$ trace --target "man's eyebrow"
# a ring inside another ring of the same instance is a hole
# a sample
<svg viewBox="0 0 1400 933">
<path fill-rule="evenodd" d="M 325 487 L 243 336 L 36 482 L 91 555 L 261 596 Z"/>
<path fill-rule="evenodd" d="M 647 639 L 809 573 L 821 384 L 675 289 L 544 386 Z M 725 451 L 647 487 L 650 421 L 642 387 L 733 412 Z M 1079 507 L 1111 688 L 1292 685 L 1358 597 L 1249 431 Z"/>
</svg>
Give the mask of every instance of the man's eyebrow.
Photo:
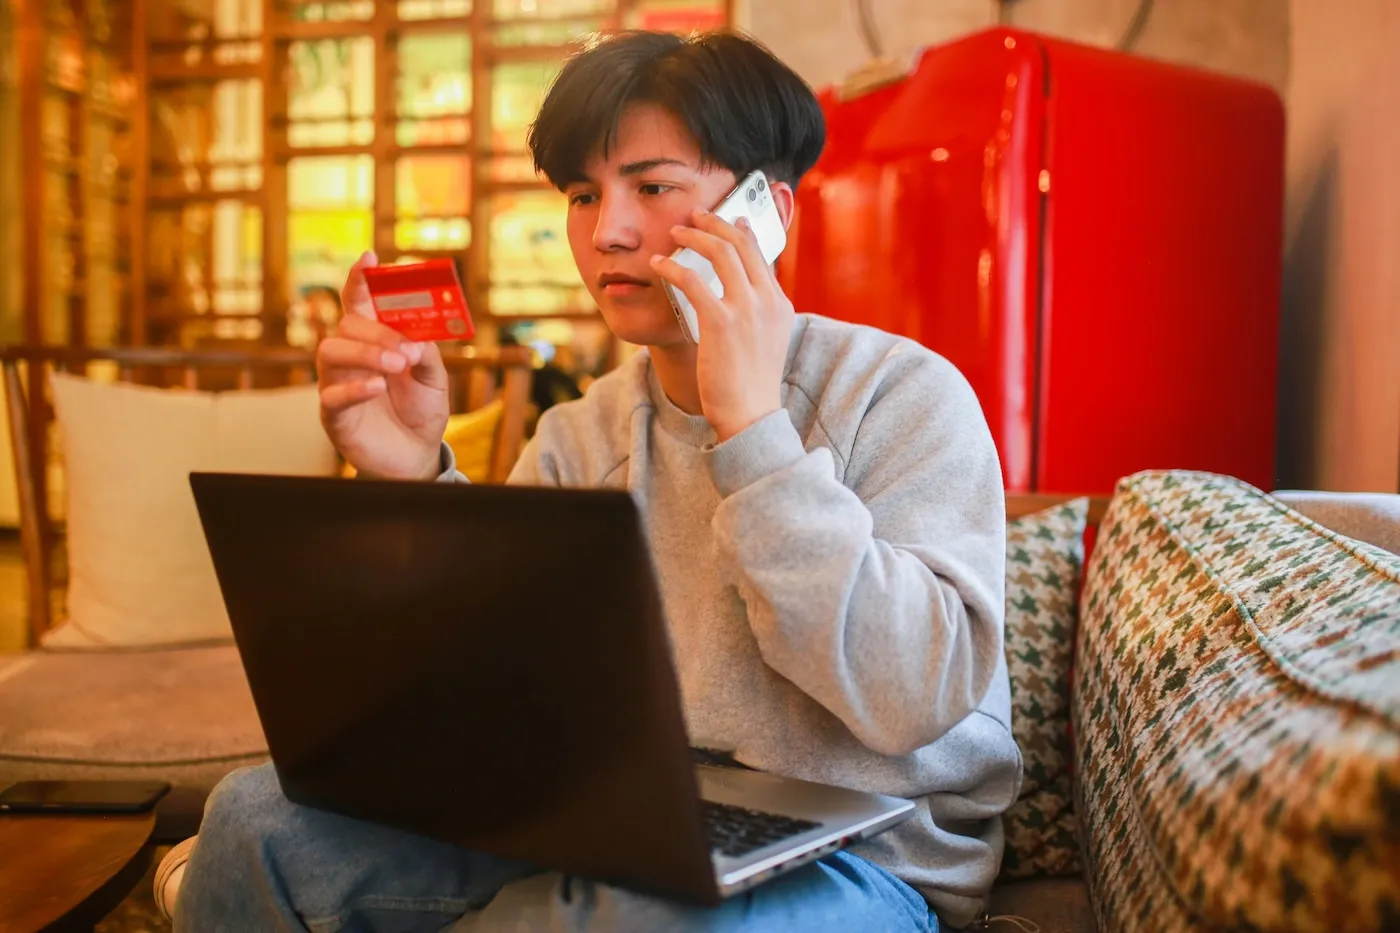
<svg viewBox="0 0 1400 933">
<path fill-rule="evenodd" d="M 620 174 L 625 176 L 642 174 L 659 167 L 672 165 L 684 167 L 690 167 L 687 162 L 672 158 L 655 158 L 627 163 L 620 167 Z"/>
</svg>

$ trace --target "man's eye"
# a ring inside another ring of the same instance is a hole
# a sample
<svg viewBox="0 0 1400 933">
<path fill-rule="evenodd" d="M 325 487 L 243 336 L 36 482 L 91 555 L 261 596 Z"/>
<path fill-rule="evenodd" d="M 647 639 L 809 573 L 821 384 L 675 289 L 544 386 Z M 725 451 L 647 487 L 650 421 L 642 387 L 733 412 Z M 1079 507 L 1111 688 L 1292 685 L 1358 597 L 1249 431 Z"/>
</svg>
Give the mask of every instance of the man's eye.
<svg viewBox="0 0 1400 933">
<path fill-rule="evenodd" d="M 646 184 L 641 186 L 641 192 L 646 195 L 659 195 L 667 191 L 671 190 L 671 186 L 660 184 Z"/>
<path fill-rule="evenodd" d="M 592 203 L 596 196 L 591 193 L 580 193 L 572 195 L 569 199 L 570 205 L 584 205 Z"/>
</svg>

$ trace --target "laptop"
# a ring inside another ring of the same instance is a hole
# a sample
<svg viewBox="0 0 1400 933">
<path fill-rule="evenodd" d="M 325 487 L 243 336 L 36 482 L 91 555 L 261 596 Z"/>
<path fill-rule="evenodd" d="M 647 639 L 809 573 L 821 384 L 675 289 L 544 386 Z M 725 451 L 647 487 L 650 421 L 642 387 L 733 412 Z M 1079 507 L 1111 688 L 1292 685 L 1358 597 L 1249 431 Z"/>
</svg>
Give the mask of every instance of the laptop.
<svg viewBox="0 0 1400 933">
<path fill-rule="evenodd" d="M 667 628 L 639 513 L 628 493 L 615 491 L 194 473 L 192 488 L 243 665 L 283 791 L 291 801 L 535 865 L 705 906 L 889 828 L 913 814 L 910 801 L 796 780 L 731 765 L 700 762 L 688 741 Z"/>
</svg>

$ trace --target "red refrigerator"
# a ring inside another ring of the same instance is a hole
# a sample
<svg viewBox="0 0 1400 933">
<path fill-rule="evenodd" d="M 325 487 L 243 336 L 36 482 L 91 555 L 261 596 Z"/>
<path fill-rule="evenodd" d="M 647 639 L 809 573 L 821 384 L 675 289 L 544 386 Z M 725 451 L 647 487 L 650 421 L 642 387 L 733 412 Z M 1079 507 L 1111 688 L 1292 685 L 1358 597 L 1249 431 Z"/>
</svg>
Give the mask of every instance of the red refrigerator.
<svg viewBox="0 0 1400 933">
<path fill-rule="evenodd" d="M 925 51 L 908 77 L 851 99 L 829 90 L 819 93 L 828 121 L 828 148 L 797 191 L 798 213 L 778 273 L 798 309 L 871 325 L 913 338 L 949 358 L 970 379 L 992 428 L 1009 491 L 1107 492 L 1119 476 L 1146 468 L 1191 468 L 1231 474 L 1266 489 L 1273 489 L 1282 225 L 1284 118 L 1278 95 L 1261 85 L 1016 31 L 997 29 Z"/>
</svg>

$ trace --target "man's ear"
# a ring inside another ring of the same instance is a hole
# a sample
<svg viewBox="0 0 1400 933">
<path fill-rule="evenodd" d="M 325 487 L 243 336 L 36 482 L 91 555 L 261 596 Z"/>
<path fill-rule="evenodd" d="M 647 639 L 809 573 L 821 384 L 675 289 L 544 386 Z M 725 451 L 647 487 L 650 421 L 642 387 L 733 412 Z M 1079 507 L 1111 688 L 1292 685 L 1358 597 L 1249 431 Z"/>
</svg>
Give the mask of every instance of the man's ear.
<svg viewBox="0 0 1400 933">
<path fill-rule="evenodd" d="M 790 227 L 795 209 L 795 194 L 792 188 L 787 182 L 770 180 L 770 191 L 783 223 L 785 230 Z"/>
</svg>

